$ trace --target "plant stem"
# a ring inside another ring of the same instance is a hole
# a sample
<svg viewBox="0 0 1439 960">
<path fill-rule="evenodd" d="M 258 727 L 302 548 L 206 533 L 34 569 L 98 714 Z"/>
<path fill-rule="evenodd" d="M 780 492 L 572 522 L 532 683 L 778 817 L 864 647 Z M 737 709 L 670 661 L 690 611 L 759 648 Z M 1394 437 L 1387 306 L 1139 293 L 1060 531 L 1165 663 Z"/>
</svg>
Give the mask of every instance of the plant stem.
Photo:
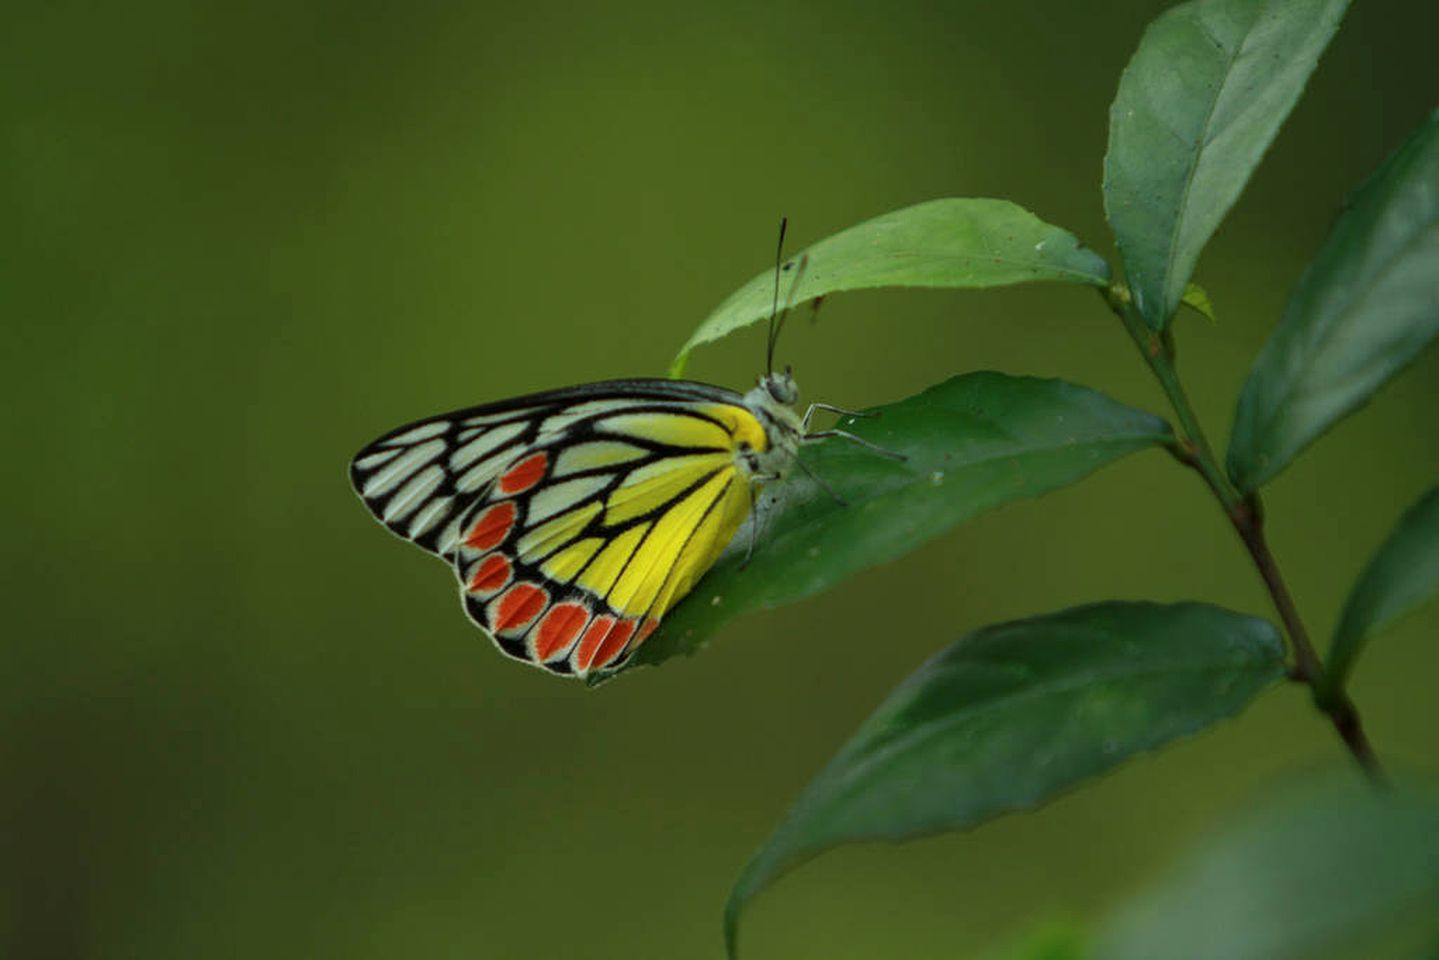
<svg viewBox="0 0 1439 960">
<path fill-rule="evenodd" d="M 1311 687 L 1317 707 L 1330 718 L 1337 733 L 1374 784 L 1385 784 L 1385 775 L 1365 734 L 1356 706 L 1344 692 L 1326 694 L 1324 666 L 1312 643 L 1265 536 L 1262 503 L 1257 492 L 1244 497 L 1223 473 L 1178 376 L 1172 337 L 1151 331 L 1133 308 L 1127 288 L 1117 284 L 1103 292 L 1107 305 L 1119 317 L 1161 386 L 1179 421 L 1180 434 L 1173 452 L 1177 459 L 1197 472 L 1220 503 L 1259 572 L 1289 637 L 1294 662 L 1291 677 Z"/>
<path fill-rule="evenodd" d="M 1385 783 L 1384 773 L 1362 727 L 1362 723 L 1356 708 L 1346 693 L 1340 692 L 1337 697 L 1323 694 L 1324 667 L 1308 638 L 1304 625 L 1263 533 L 1262 513 L 1255 495 L 1252 505 L 1244 511 L 1245 519 L 1235 525 L 1264 581 L 1291 638 L 1295 657 L 1294 678 L 1310 686 L 1315 693 L 1315 704 L 1329 716 L 1336 730 L 1360 765 L 1374 783 Z"/>
</svg>

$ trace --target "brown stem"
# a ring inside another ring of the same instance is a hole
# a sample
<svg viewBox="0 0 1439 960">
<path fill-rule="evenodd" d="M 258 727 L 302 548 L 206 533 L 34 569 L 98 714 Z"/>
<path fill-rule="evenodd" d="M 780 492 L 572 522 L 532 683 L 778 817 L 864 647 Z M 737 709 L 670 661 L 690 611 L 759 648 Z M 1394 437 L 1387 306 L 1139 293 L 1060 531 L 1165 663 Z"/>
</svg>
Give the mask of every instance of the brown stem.
<svg viewBox="0 0 1439 960">
<path fill-rule="evenodd" d="M 1310 640 L 1295 603 L 1264 536 L 1262 507 L 1257 495 L 1251 495 L 1239 511 L 1231 514 L 1231 520 L 1262 577 L 1289 635 L 1294 656 L 1293 676 L 1316 693 L 1316 704 L 1330 719 L 1339 735 L 1371 780 L 1377 784 L 1385 784 L 1386 778 L 1364 730 L 1357 710 L 1347 694 L 1341 693 L 1335 698 L 1320 697 L 1325 669 Z"/>
<path fill-rule="evenodd" d="M 1261 576 L 1288 635 L 1294 660 L 1290 677 L 1309 686 L 1314 693 L 1316 706 L 1327 715 L 1352 755 L 1376 785 L 1386 784 L 1384 773 L 1365 734 L 1357 709 L 1347 694 L 1324 695 L 1324 666 L 1313 646 L 1263 532 L 1263 505 L 1257 494 L 1242 496 L 1223 473 L 1178 377 L 1173 343 L 1167 331 L 1162 335 L 1149 329 L 1133 308 L 1128 291 L 1119 284 L 1103 292 L 1107 304 L 1122 321 L 1167 396 L 1179 422 L 1179 437 L 1170 450 L 1178 460 L 1198 473 L 1219 502 L 1243 542 Z"/>
</svg>

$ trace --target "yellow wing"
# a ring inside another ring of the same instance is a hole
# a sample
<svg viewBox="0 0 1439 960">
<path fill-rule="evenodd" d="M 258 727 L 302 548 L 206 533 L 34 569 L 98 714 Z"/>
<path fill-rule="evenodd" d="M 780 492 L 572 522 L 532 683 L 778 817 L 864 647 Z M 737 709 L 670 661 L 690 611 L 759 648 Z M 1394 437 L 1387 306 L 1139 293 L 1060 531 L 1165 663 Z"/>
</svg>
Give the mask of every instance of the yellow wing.
<svg viewBox="0 0 1439 960">
<path fill-rule="evenodd" d="M 720 555 L 748 514 L 751 503 L 750 481 L 739 460 L 742 446 L 762 451 L 769 445 L 763 426 L 748 409 L 737 404 L 708 401 L 631 402 L 611 400 L 576 404 L 570 413 L 549 416 L 534 439 L 497 467 L 486 491 L 460 519 L 453 557 L 467 612 L 508 654 L 560 673 L 579 675 L 616 668 L 654 631 L 663 615 L 689 591 Z"/>
</svg>

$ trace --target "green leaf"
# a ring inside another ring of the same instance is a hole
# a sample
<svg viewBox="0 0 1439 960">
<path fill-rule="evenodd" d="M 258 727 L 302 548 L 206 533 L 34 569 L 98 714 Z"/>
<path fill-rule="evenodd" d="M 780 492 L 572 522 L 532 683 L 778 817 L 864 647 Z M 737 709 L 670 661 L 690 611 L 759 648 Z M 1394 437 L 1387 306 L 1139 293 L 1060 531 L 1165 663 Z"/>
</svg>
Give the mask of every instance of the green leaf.
<svg viewBox="0 0 1439 960">
<path fill-rule="evenodd" d="M 1186 286 L 1181 303 L 1203 316 L 1212 322 L 1216 319 L 1212 303 L 1205 289 L 1194 283 L 1190 283 Z"/>
<path fill-rule="evenodd" d="M 954 643 L 896 688 L 807 789 L 738 880 L 726 908 L 726 932 L 732 955 L 740 908 L 780 874 L 832 845 L 861 840 L 901 840 L 942 830 L 969 828 L 1004 812 L 1033 808 L 1066 788 L 1113 767 L 1126 758 L 1234 714 L 1283 673 L 1282 643 L 1270 623 L 1209 605 L 1108 602 L 978 630 Z"/>
<path fill-rule="evenodd" d="M 1114 459 L 1173 439 L 1166 422 L 1123 405 L 1089 389 L 1061 381 L 979 372 L 957 376 L 906 400 L 878 409 L 878 416 L 843 423 L 847 430 L 909 458 L 900 464 L 838 438 L 803 447 L 800 461 L 848 501 L 843 507 L 798 468 L 760 502 L 763 530 L 748 567 L 742 563 L 751 538 L 748 527 L 741 529 L 730 549 L 633 657 L 630 665 L 651 664 L 694 649 L 721 624 L 747 611 L 769 608 L 826 590 L 854 572 L 896 558 L 980 512 L 1013 500 L 1037 496 L 1078 480 Z"/>
<path fill-rule="evenodd" d="M 1406 512 L 1352 589 L 1335 634 L 1327 669 L 1325 687 L 1326 696 L 1341 691 L 1366 638 L 1423 604 L 1439 592 L 1439 486 L 1425 495 Z"/>
<path fill-rule="evenodd" d="M 1109 266 L 1096 253 L 1081 247 L 1073 234 L 1043 222 L 1019 205 L 1003 200 L 976 198 L 938 199 L 887 213 L 823 239 L 803 252 L 808 264 L 793 294 L 796 305 L 836 292 L 881 287 L 982 288 L 1036 281 L 1064 281 L 1104 287 L 1109 282 Z M 679 377 L 692 350 L 771 315 L 774 295 L 774 270 L 767 270 L 739 289 L 710 314 L 691 336 L 674 359 L 670 375 Z M 794 270 L 798 255 L 784 265 L 786 271 Z M 788 297 L 788 284 L 781 284 L 781 297 Z"/>
<path fill-rule="evenodd" d="M 1252 369 L 1239 401 L 1228 457 L 1229 474 L 1242 491 L 1254 490 L 1277 474 L 1326 429 L 1365 402 L 1439 334 L 1439 111 L 1434 111 L 1409 140 L 1359 189 L 1292 294 L 1281 320 Z"/>
<path fill-rule="evenodd" d="M 1347 7 L 1347 0 L 1195 0 L 1170 9 L 1151 23 L 1122 76 L 1110 114 L 1110 133 L 1104 180 L 1105 205 L 1137 307 L 1151 329 L 1163 330 L 1173 317 L 1202 249 L 1237 198 L 1296 101 Z"/>
<path fill-rule="evenodd" d="M 1110 923 L 1095 957 L 1107 960 L 1289 960 L 1332 955 L 1342 947 L 1362 949 L 1349 955 L 1366 956 L 1365 937 L 1391 935 L 1397 925 L 1417 924 L 1439 931 L 1439 912 L 1433 909 L 1439 893 L 1439 799 L 1432 790 L 1406 789 L 1379 793 L 1348 781 L 1288 792 L 1200 843 L 1174 873 L 1153 890 L 1125 907 Z"/>
</svg>

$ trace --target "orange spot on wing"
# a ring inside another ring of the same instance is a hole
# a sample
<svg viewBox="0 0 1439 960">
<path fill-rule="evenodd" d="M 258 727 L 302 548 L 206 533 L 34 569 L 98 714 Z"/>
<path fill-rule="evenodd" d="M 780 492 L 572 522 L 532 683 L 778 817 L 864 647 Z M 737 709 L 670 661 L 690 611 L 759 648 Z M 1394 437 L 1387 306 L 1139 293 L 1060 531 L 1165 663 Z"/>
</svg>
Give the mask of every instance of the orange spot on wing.
<svg viewBox="0 0 1439 960">
<path fill-rule="evenodd" d="M 635 638 L 633 646 L 637 649 L 652 634 L 659 625 L 659 620 L 652 618 L 647 618 L 642 624 Z"/>
<path fill-rule="evenodd" d="M 636 621 L 631 619 L 624 619 L 617 622 L 609 631 L 600 645 L 594 657 L 593 666 L 600 667 L 606 666 L 618 658 L 625 648 L 628 641 L 635 630 Z"/>
<path fill-rule="evenodd" d="M 589 669 L 590 665 L 599 646 L 615 622 L 614 618 L 607 616 L 600 616 L 595 618 L 583 635 L 574 654 L 575 666 L 577 670 L 582 671 Z"/>
<path fill-rule="evenodd" d="M 527 457 L 510 468 L 498 481 L 499 488 L 503 493 L 511 495 L 521 493 L 537 484 L 544 476 L 548 463 L 548 455 L 543 451 Z"/>
<path fill-rule="evenodd" d="M 494 505 L 486 509 L 478 518 L 471 528 L 465 539 L 466 546 L 479 551 L 487 551 L 494 548 L 505 539 L 513 525 L 516 515 L 515 503 L 506 501 Z"/>
<path fill-rule="evenodd" d="M 548 595 L 544 589 L 532 583 L 520 582 L 511 587 L 492 605 L 492 616 L 491 629 L 497 633 L 525 626 L 534 620 L 543 611 L 549 600 Z"/>
<path fill-rule="evenodd" d="M 499 554 L 489 554 L 481 562 L 467 585 L 467 590 L 472 593 L 492 594 L 504 586 L 509 580 L 512 574 L 511 562 L 504 556 Z"/>
<path fill-rule="evenodd" d="M 535 654 L 538 661 L 546 661 L 568 648 L 589 619 L 589 610 L 582 605 L 571 603 L 563 603 L 553 606 L 536 627 Z"/>
</svg>

